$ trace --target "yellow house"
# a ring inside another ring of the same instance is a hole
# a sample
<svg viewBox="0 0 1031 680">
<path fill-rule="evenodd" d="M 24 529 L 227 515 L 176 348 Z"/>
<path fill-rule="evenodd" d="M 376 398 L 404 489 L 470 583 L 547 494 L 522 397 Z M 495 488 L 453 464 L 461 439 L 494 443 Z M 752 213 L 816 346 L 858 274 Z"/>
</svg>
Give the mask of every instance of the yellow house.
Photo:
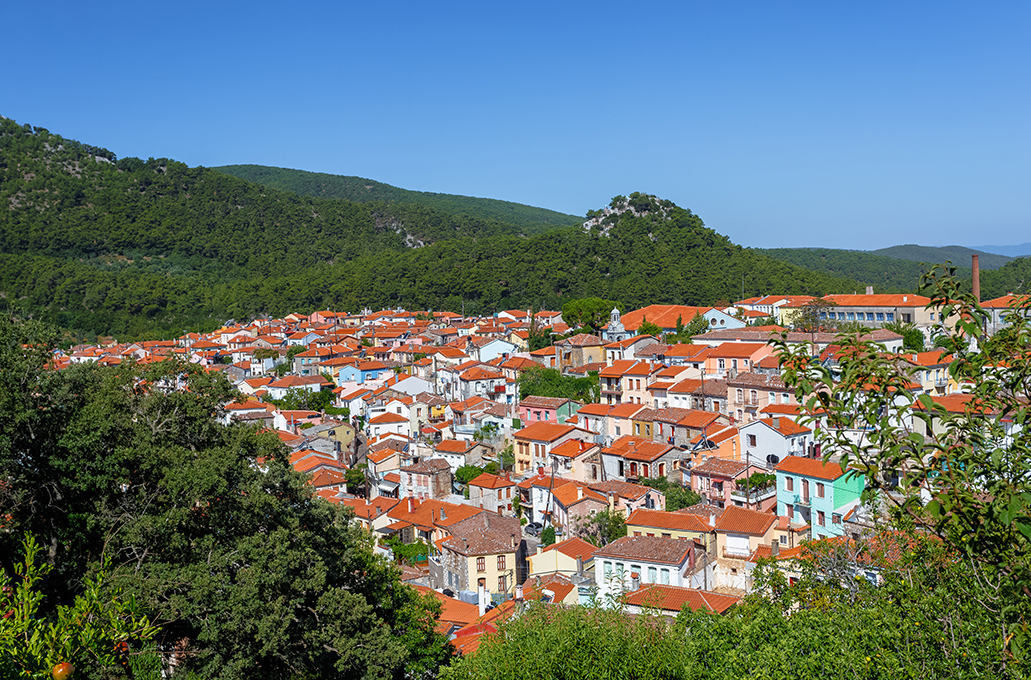
<svg viewBox="0 0 1031 680">
<path fill-rule="evenodd" d="M 685 540 L 696 540 L 703 545 L 709 546 L 712 539 L 712 533 L 715 527 L 708 520 L 707 516 L 657 510 L 637 509 L 628 516 L 626 523 L 628 536 L 652 536 Z"/>
<path fill-rule="evenodd" d="M 473 516 L 455 523 L 450 528 L 451 536 L 436 543 L 440 554 L 431 559 L 431 577 L 437 570 L 433 567 L 439 567 L 440 584 L 434 587 L 447 587 L 454 591 L 468 590 L 477 591 L 481 587 L 491 594 L 513 594 L 519 576 L 524 573 L 526 558 L 519 519 L 482 511 Z"/>
<path fill-rule="evenodd" d="M 547 547 L 539 546 L 537 554 L 528 556 L 530 577 L 542 577 L 553 574 L 569 575 L 594 571 L 593 555 L 599 548 L 579 538 L 571 538 Z"/>
</svg>

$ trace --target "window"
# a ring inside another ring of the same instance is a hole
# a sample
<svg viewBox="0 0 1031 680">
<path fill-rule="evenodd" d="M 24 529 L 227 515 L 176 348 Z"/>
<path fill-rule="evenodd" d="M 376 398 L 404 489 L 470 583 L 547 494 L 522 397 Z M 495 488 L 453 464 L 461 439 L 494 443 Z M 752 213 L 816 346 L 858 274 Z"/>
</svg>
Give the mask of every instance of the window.
<svg viewBox="0 0 1031 680">
<path fill-rule="evenodd" d="M 606 579 L 611 578 L 612 572 L 612 563 L 607 561 L 603 563 L 604 567 L 604 575 Z"/>
<path fill-rule="evenodd" d="M 779 536 L 779 544 L 782 546 L 786 546 L 788 542 L 788 538 L 786 534 L 783 534 Z"/>
<path fill-rule="evenodd" d="M 827 313 L 825 312 L 821 312 L 820 311 L 819 316 L 821 320 L 826 320 L 827 318 Z"/>
<path fill-rule="evenodd" d="M 718 359 L 718 370 L 720 371 L 724 371 L 725 369 L 725 360 L 721 358 L 722 359 Z"/>
<path fill-rule="evenodd" d="M 486 587 L 486 578 L 479 578 L 477 581 L 478 588 L 481 587 L 485 589 Z"/>
<path fill-rule="evenodd" d="M 855 319 L 855 313 L 853 312 L 848 312 L 847 315 L 847 320 L 852 321 L 856 320 Z"/>
<path fill-rule="evenodd" d="M 643 464 L 642 467 L 642 473 L 643 477 L 648 478 L 650 477 L 649 471 L 650 473 L 649 465 L 647 464 Z"/>
<path fill-rule="evenodd" d="M 816 494 L 818 498 L 825 498 L 825 485 L 822 483 L 816 483 Z"/>
<path fill-rule="evenodd" d="M 485 564 L 485 557 L 478 557 L 476 562 L 477 566 L 477 571 L 482 572 L 486 571 Z"/>
<path fill-rule="evenodd" d="M 817 512 L 818 520 L 818 525 L 823 526 L 825 526 L 825 514 L 822 510 Z"/>
<path fill-rule="evenodd" d="M 794 509 L 792 504 L 786 504 L 786 515 L 789 521 L 792 521 L 794 518 Z"/>
<path fill-rule="evenodd" d="M 833 320 L 836 319 L 836 313 L 834 312 L 829 312 L 827 315 L 829 319 Z"/>
<path fill-rule="evenodd" d="M 894 313 L 886 313 L 886 318 L 888 322 L 893 322 L 894 320 Z"/>
<path fill-rule="evenodd" d="M 661 536 L 663 538 L 672 538 L 671 534 L 669 533 L 662 533 Z"/>
<path fill-rule="evenodd" d="M 756 435 L 752 434 L 748 434 L 748 445 L 749 447 L 753 447 L 757 446 L 757 442 Z"/>
<path fill-rule="evenodd" d="M 664 463 L 659 463 L 658 466 L 658 471 L 657 473 L 658 477 L 665 477 L 666 473 L 666 464 Z"/>
<path fill-rule="evenodd" d="M 872 313 L 868 312 L 867 314 L 866 312 L 866 320 L 869 321 L 874 321 L 874 313 Z"/>
<path fill-rule="evenodd" d="M 776 398 L 777 396 L 775 392 L 770 392 L 769 395 L 769 403 L 771 404 L 775 404 L 777 399 Z"/>
<path fill-rule="evenodd" d="M 738 388 L 736 391 L 736 398 L 738 402 L 744 401 L 743 400 L 743 389 Z"/>
<path fill-rule="evenodd" d="M 497 570 L 506 570 L 506 555 L 497 555 Z"/>
<path fill-rule="evenodd" d="M 790 492 L 794 490 L 794 481 L 792 477 L 785 477 L 785 490 Z"/>
<path fill-rule="evenodd" d="M 884 322 L 884 313 L 876 313 L 876 320 L 880 322 Z"/>
<path fill-rule="evenodd" d="M 507 591 L 507 580 L 505 575 L 498 576 L 498 592 L 503 593 Z"/>
<path fill-rule="evenodd" d="M 619 425 L 615 426 L 615 434 L 616 436 L 620 436 L 621 434 L 621 429 Z"/>
<path fill-rule="evenodd" d="M 750 401 L 751 405 L 757 405 L 758 399 L 756 390 L 751 390 L 750 393 Z"/>
<path fill-rule="evenodd" d="M 670 571 L 667 569 L 661 569 L 661 583 L 668 585 L 670 582 Z"/>
<path fill-rule="evenodd" d="M 647 570 L 647 583 L 655 583 L 657 580 L 657 568 L 649 566 Z"/>
<path fill-rule="evenodd" d="M 789 394 L 785 392 L 781 394 L 781 403 L 784 404 L 788 404 L 789 402 Z"/>
<path fill-rule="evenodd" d="M 738 363 L 737 359 L 732 359 L 731 362 L 731 366 L 732 370 L 737 370 L 738 368 Z"/>
<path fill-rule="evenodd" d="M 832 516 L 832 524 L 836 525 L 840 525 L 841 523 L 842 517 L 841 515 L 837 513 L 833 513 Z"/>
</svg>

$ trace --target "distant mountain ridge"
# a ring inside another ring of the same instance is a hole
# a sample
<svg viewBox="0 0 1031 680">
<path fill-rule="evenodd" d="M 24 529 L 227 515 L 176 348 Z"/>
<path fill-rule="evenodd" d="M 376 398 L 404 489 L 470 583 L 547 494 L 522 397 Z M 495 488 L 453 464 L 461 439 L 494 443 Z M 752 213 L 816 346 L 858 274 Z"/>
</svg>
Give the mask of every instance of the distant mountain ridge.
<svg viewBox="0 0 1031 680">
<path fill-rule="evenodd" d="M 369 179 L 258 165 L 229 165 L 211 168 L 241 179 L 296 194 L 318 198 L 341 199 L 359 202 L 378 202 L 421 205 L 448 213 L 470 215 L 485 219 L 491 219 L 520 227 L 527 235 L 544 231 L 551 227 L 569 226 L 583 222 L 583 217 L 565 214 L 550 210 L 502 200 L 407 190 Z"/>
<path fill-rule="evenodd" d="M 1031 243 L 1024 243 L 1017 245 L 996 245 L 974 246 L 979 251 L 1014 257 L 1021 257 L 1031 255 Z"/>
<path fill-rule="evenodd" d="M 954 245 L 941 247 L 925 246 L 914 244 L 906 244 L 870 251 L 870 253 L 897 259 L 927 263 L 942 263 L 950 261 L 955 265 L 968 268 L 972 266 L 972 255 L 979 254 L 979 267 L 983 270 L 989 270 L 998 269 L 1014 258 L 1009 256 L 992 253 L 967 247 Z"/>
</svg>

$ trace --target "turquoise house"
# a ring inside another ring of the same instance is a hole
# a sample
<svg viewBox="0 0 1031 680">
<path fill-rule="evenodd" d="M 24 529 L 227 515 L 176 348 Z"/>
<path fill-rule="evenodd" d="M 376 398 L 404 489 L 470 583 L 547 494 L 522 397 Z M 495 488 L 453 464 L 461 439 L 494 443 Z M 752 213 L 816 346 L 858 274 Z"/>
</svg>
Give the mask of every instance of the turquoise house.
<svg viewBox="0 0 1031 680">
<path fill-rule="evenodd" d="M 826 463 L 819 459 L 791 456 L 782 460 L 775 470 L 777 481 L 777 514 L 788 518 L 793 523 L 803 523 L 811 525 L 811 538 L 816 539 L 845 535 L 844 521 L 858 505 L 866 482 L 863 476 L 847 473 L 836 463 Z"/>
</svg>

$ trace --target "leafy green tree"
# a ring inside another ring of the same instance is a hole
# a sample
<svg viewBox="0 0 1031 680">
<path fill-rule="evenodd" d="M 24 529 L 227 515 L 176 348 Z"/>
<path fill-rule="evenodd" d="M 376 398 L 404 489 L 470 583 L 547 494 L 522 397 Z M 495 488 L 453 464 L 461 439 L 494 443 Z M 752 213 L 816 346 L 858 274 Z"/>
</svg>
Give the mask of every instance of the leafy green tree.
<svg viewBox="0 0 1031 680">
<path fill-rule="evenodd" d="M 556 540 L 556 535 L 555 530 L 553 526 L 549 525 L 542 531 L 541 536 L 541 541 L 544 546 L 549 546 L 554 544 Z"/>
<path fill-rule="evenodd" d="M 661 338 L 663 333 L 663 329 L 657 325 L 648 321 L 646 315 L 637 330 L 638 335 L 648 335 Z"/>
<path fill-rule="evenodd" d="M 648 478 L 639 480 L 641 484 L 661 491 L 665 497 L 665 509 L 670 512 L 694 505 L 701 502 L 701 496 L 689 488 L 669 481 L 666 477 L 659 478 Z"/>
<path fill-rule="evenodd" d="M 0 678 L 31 677 L 48 677 L 58 664 L 71 663 L 79 673 L 91 675 L 127 666 L 129 649 L 156 636 L 157 630 L 143 613 L 134 598 L 123 596 L 117 588 L 107 588 L 109 563 L 94 576 L 87 577 L 82 590 L 71 605 L 58 605 L 49 617 L 41 616 L 41 605 L 44 595 L 40 590 L 41 582 L 53 568 L 48 563 L 38 564 L 42 549 L 31 535 L 23 540 L 23 561 L 14 565 L 15 579 L 0 570 L 0 611 L 7 612 L 0 620 Z"/>
<path fill-rule="evenodd" d="M 903 347 L 906 351 L 917 352 L 923 352 L 925 348 L 925 338 L 923 332 L 913 324 L 897 321 L 883 324 L 884 329 L 897 333 L 903 337 Z"/>
<path fill-rule="evenodd" d="M 814 333 L 833 329 L 836 325 L 828 320 L 827 313 L 835 304 L 821 298 L 816 298 L 803 304 L 790 320 L 794 330 L 802 332 Z"/>
<path fill-rule="evenodd" d="M 601 547 L 619 538 L 628 535 L 624 516 L 619 512 L 606 508 L 595 512 L 585 517 L 582 516 L 573 529 L 574 534 L 595 545 Z"/>
<path fill-rule="evenodd" d="M 484 472 L 483 468 L 471 465 L 463 465 L 458 468 L 455 474 L 455 478 L 457 482 L 463 485 L 466 485 Z"/>
<path fill-rule="evenodd" d="M 600 393 L 600 381 L 596 372 L 592 373 L 585 377 L 579 378 L 568 376 L 564 376 L 556 369 L 541 367 L 532 367 L 520 373 L 517 382 L 521 399 L 531 395 L 571 399 L 583 402 L 596 402 Z"/>
<path fill-rule="evenodd" d="M 866 475 L 866 495 L 876 494 L 887 503 L 897 522 L 914 521 L 928 526 L 972 568 L 976 579 L 993 586 L 976 598 L 998 620 L 996 630 L 1008 656 L 1005 672 L 1011 672 L 1026 660 L 1031 604 L 1031 444 L 1029 393 L 1031 363 L 1027 349 L 1031 325 L 1025 314 L 1010 317 L 1016 331 L 999 340 L 986 336 L 988 314 L 970 294 L 963 292 L 951 269 L 936 269 L 922 281 L 931 298 L 931 309 L 952 323 L 936 343 L 954 358 L 949 368 L 950 376 L 968 388 L 962 412 L 950 411 L 927 395 L 915 395 L 907 389 L 913 370 L 884 355 L 880 346 L 852 336 L 841 337 L 840 376 L 838 380 L 804 353 L 781 345 L 785 381 L 796 388 L 809 414 L 822 409 L 835 427 L 822 429 L 819 435 L 825 452 Z M 857 425 L 869 431 L 861 440 L 851 440 L 843 429 Z"/>
<path fill-rule="evenodd" d="M 348 493 L 354 494 L 365 487 L 366 481 L 365 475 L 367 468 L 367 463 L 361 463 L 350 468 L 346 471 L 345 476 L 346 484 Z"/>
<path fill-rule="evenodd" d="M 181 648 L 177 672 L 193 671 L 205 677 L 284 676 L 332 677 L 341 672 L 366 677 L 387 677 L 429 671 L 447 657 L 446 641 L 434 631 L 437 605 L 400 584 L 395 568 L 373 554 L 368 534 L 353 520 L 349 511 L 318 499 L 305 476 L 292 469 L 278 438 L 241 425 L 223 426 L 218 415 L 235 394 L 225 378 L 194 365 L 167 362 L 142 366 L 125 363 L 112 368 L 81 364 L 59 372 L 45 369 L 53 332 L 37 324 L 20 325 L 0 316 L 0 400 L 7 416 L 0 421 L 0 501 L 9 531 L 0 533 L 0 561 L 18 553 L 15 536 L 36 534 L 53 569 L 39 587 L 46 594 L 41 615 L 50 617 L 60 605 L 71 606 L 85 575 L 102 567 L 99 555 L 113 556 L 106 582 L 120 587 L 161 629 L 155 641 L 164 649 Z"/>
<path fill-rule="evenodd" d="M 564 322 L 574 329 L 582 328 L 593 334 L 597 334 L 607 325 L 609 317 L 613 309 L 619 306 L 615 301 L 594 297 L 572 300 L 562 306 L 562 315 Z"/>
</svg>

